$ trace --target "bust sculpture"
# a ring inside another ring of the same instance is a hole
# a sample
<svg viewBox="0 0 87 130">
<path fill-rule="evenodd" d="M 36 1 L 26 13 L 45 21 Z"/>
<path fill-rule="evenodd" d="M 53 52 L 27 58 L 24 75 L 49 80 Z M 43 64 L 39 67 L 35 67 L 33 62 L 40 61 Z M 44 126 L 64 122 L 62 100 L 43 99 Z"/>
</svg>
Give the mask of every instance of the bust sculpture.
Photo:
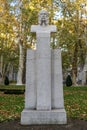
<svg viewBox="0 0 87 130">
<path fill-rule="evenodd" d="M 41 10 L 39 13 L 38 17 L 38 21 L 39 25 L 43 26 L 47 26 L 49 23 L 49 13 L 45 10 Z"/>
</svg>

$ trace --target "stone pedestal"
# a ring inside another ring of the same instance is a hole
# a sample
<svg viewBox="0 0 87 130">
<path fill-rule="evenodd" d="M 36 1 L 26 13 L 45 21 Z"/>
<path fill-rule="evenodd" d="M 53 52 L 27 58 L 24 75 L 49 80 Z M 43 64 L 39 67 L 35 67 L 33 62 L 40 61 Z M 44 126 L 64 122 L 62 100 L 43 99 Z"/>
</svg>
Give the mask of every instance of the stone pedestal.
<svg viewBox="0 0 87 130">
<path fill-rule="evenodd" d="M 38 72 L 39 67 L 37 65 L 37 61 L 38 61 L 40 57 L 37 56 L 37 54 L 36 50 L 32 50 L 34 51 L 28 49 L 27 52 L 27 59 L 26 76 L 26 83 L 25 100 L 25 109 L 22 111 L 21 116 L 21 124 L 23 125 L 40 124 L 66 124 L 67 122 L 66 112 L 64 108 L 63 88 L 62 79 L 62 73 L 61 56 L 61 50 L 59 49 L 55 50 L 51 50 L 51 60 L 49 69 L 43 68 L 45 72 L 41 72 L 41 70 L 40 68 L 39 74 L 40 74 L 38 79 L 37 76 L 37 70 Z M 50 73 L 49 78 L 47 77 L 44 78 L 40 77 L 49 72 L 50 69 Z M 44 79 L 47 80 L 46 83 L 49 81 L 50 81 L 50 86 L 49 84 L 44 84 Z M 39 65 L 42 61 L 40 59 Z M 48 56 L 47 59 L 49 59 Z M 42 83 L 37 83 L 40 82 Z M 39 85 L 41 86 L 36 86 Z M 48 85 L 49 85 L 49 87 L 47 86 Z M 36 68 L 38 67 L 38 69 Z"/>
<path fill-rule="evenodd" d="M 48 32 L 43 32 L 45 31 L 38 33 L 37 34 L 37 44 L 36 57 L 37 75 L 36 73 L 37 77 L 37 84 L 36 82 L 37 88 L 37 110 L 51 110 L 51 86 L 50 88 L 51 84 L 51 75 L 50 77 L 51 73 L 51 49 L 49 49 L 50 47 L 50 33 Z M 41 49 L 42 48 L 44 49 Z"/>
<path fill-rule="evenodd" d="M 36 104 L 37 100 L 36 97 L 37 99 L 36 94 L 37 93 L 36 86 L 36 51 L 31 50 L 27 50 L 27 54 L 26 65 L 26 83 L 25 98 L 25 109 L 36 109 Z"/>
<path fill-rule="evenodd" d="M 34 110 L 29 110 L 25 109 L 25 111 L 24 109 L 21 115 L 22 116 L 21 120 L 21 124 L 24 125 L 39 124 L 39 125 L 42 124 L 66 124 L 67 123 L 66 118 L 66 113 L 64 109 L 50 110 L 52 111 L 48 110 L 50 111 L 42 111 L 38 110 L 40 111 Z"/>
<path fill-rule="evenodd" d="M 51 96 L 52 102 L 51 100 L 52 104 L 52 108 L 55 109 L 59 109 L 64 108 L 64 104 L 63 91 L 63 82 L 62 71 L 61 56 L 61 50 L 59 49 L 55 49 L 51 51 L 51 93 L 52 91 Z"/>
<path fill-rule="evenodd" d="M 25 100 L 25 107 L 21 114 L 21 123 L 22 125 L 41 124 L 65 124 L 67 123 L 66 112 L 64 108 L 63 88 L 62 73 L 61 54 L 61 53 L 60 49 L 54 50 L 53 51 L 50 47 L 50 36 L 51 32 L 56 32 L 56 26 L 52 25 L 48 25 L 48 21 L 45 21 L 45 11 L 43 14 L 44 16 L 40 22 L 39 21 L 40 25 L 32 25 L 31 30 L 31 32 L 35 32 L 36 33 L 37 45 L 36 50 L 27 50 L 27 55 L 26 74 L 26 81 Z"/>
</svg>

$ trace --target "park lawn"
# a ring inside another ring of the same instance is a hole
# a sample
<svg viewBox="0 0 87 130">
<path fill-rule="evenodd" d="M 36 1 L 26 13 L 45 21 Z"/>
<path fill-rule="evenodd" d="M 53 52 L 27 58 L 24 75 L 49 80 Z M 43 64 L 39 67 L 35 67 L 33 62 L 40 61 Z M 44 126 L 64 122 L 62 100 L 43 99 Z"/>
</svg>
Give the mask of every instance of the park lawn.
<svg viewBox="0 0 87 130">
<path fill-rule="evenodd" d="M 81 119 L 87 120 L 87 86 L 83 87 L 65 87 L 64 90 L 64 96 L 65 108 L 67 112 L 68 117 L 76 118 Z"/>
<path fill-rule="evenodd" d="M 67 114 L 68 118 L 76 118 L 80 119 L 87 120 L 87 87 L 64 87 L 64 99 L 65 107 Z M 24 106 L 24 94 L 19 95 L 11 94 L 4 94 L 1 90 L 0 92 L 0 122 L 7 120 L 13 120 L 17 118 L 20 118 L 21 111 L 23 110 Z M 24 89 L 24 86 L 23 87 Z"/>
<path fill-rule="evenodd" d="M 0 92 L 0 122 L 7 120 L 13 120 L 20 117 L 20 114 L 24 107 L 24 95 L 22 94 L 23 95 L 19 95 L 15 94 L 17 95 L 13 94 L 5 94 L 2 92 Z"/>
<path fill-rule="evenodd" d="M 25 88 L 25 86 L 23 85 L 0 85 L 0 91 L 4 90 L 2 91 L 7 90 L 24 90 Z"/>
</svg>

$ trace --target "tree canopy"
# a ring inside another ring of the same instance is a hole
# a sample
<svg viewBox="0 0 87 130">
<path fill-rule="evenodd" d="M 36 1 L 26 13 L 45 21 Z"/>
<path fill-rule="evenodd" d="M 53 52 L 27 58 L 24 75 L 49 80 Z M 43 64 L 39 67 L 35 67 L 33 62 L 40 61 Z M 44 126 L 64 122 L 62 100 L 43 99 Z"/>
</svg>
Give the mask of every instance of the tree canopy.
<svg viewBox="0 0 87 130">
<path fill-rule="evenodd" d="M 85 0 L 36 0 L 0 0 L 0 55 L 3 56 L 3 67 L 10 63 L 14 66 L 18 68 L 18 61 L 19 53 L 18 48 L 19 43 L 21 43 L 22 44 L 24 53 L 23 54 L 25 58 L 26 50 L 28 48 L 34 48 L 35 42 L 35 34 L 30 34 L 30 29 L 31 25 L 39 23 L 38 22 L 38 18 L 37 20 L 38 13 L 41 9 L 45 8 L 49 12 L 50 16 L 50 24 L 54 24 L 57 26 L 58 30 L 56 35 L 52 35 L 53 38 L 52 43 L 52 47 L 55 48 L 61 47 L 62 52 L 63 64 L 63 70 L 66 71 L 70 68 L 72 69 L 72 73 L 76 78 L 77 74 L 77 67 L 79 66 L 82 68 L 84 65 L 86 53 L 87 37 L 87 7 L 86 9 L 87 1 Z M 1 70 L 2 72 L 2 67 Z"/>
</svg>

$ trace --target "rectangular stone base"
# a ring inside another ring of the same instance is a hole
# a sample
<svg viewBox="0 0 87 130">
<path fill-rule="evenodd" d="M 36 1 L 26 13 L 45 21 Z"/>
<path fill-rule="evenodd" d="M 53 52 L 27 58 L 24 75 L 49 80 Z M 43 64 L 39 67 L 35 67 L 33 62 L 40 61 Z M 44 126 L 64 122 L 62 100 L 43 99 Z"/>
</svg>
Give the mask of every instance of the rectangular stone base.
<svg viewBox="0 0 87 130">
<path fill-rule="evenodd" d="M 67 122 L 66 113 L 65 109 L 61 109 L 46 111 L 32 110 L 28 110 L 24 109 L 21 114 L 21 124 L 24 125 L 40 124 L 66 124 Z"/>
</svg>

